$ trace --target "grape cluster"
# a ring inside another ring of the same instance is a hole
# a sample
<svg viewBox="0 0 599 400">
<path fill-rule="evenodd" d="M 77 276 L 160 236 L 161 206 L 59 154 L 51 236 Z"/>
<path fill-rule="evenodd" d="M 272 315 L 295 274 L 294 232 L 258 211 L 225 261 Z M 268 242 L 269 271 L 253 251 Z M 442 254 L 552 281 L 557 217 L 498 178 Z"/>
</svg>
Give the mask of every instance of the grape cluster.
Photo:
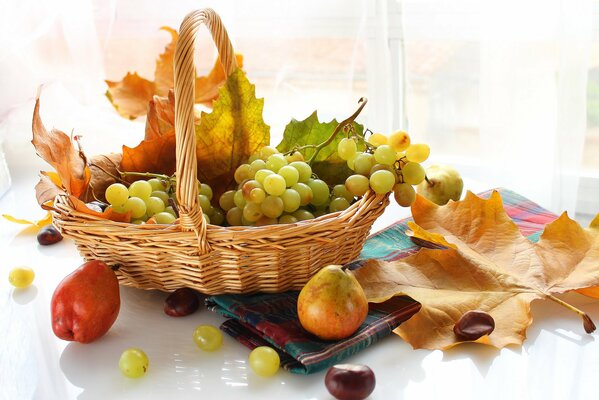
<svg viewBox="0 0 599 400">
<path fill-rule="evenodd" d="M 416 195 L 413 185 L 417 185 L 425 179 L 425 169 L 419 164 L 426 160 L 431 152 L 427 144 L 412 144 L 409 135 L 402 131 L 397 131 L 388 136 L 379 133 L 375 133 L 369 136 L 363 152 L 358 151 L 358 144 L 362 137 L 352 137 L 344 138 L 339 142 L 337 151 L 340 158 L 347 161 L 348 167 L 356 173 L 348 177 L 345 182 L 345 188 L 351 196 L 362 196 L 370 189 L 379 194 L 384 194 L 393 191 L 395 199 L 400 206 L 408 207 L 414 202 Z"/>
</svg>

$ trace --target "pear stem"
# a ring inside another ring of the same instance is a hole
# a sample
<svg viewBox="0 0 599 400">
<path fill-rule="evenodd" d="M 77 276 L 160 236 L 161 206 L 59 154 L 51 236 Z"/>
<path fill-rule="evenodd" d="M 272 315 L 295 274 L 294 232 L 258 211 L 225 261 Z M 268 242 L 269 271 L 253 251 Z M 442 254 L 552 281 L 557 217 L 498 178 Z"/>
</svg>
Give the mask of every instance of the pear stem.
<svg viewBox="0 0 599 400">
<path fill-rule="evenodd" d="M 590 334 L 596 330 L 596 327 L 591 318 L 586 313 L 579 309 L 548 293 L 547 297 L 551 300 L 576 313 L 582 318 L 585 331 Z"/>
</svg>

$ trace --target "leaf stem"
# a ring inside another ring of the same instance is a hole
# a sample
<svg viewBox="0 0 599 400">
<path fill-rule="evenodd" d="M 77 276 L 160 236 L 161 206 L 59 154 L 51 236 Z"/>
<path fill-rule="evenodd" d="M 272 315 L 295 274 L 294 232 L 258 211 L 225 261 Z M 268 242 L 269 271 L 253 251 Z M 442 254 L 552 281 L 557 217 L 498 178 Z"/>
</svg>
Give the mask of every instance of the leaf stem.
<svg viewBox="0 0 599 400">
<path fill-rule="evenodd" d="M 343 127 L 351 123 L 355 120 L 362 110 L 367 103 L 367 99 L 363 97 L 359 101 L 360 106 L 358 108 L 351 116 L 344 120 L 339 123 L 333 132 L 327 140 L 319 145 L 315 146 L 316 150 L 307 162 L 311 166 L 318 154 L 322 149 L 332 143 L 336 136 Z"/>
<path fill-rule="evenodd" d="M 550 294 L 547 294 L 547 297 L 551 300 L 576 313 L 582 318 L 585 331 L 590 334 L 596 329 L 595 325 L 591 319 L 586 313 L 579 309 Z"/>
</svg>

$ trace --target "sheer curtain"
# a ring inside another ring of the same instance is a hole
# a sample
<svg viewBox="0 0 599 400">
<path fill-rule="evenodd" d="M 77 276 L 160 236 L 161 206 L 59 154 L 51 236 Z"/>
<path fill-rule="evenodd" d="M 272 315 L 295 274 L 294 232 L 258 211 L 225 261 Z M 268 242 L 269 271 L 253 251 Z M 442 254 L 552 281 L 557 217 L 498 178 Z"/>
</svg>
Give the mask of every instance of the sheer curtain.
<svg viewBox="0 0 599 400">
<path fill-rule="evenodd" d="M 556 211 L 575 211 L 586 125 L 586 83 L 592 31 L 592 0 L 513 1 L 435 0 L 365 0 L 305 1 L 301 3 L 185 0 L 173 2 L 138 0 L 10 0 L 4 3 L 0 17 L 0 130 L 11 171 L 24 163 L 38 162 L 30 145 L 30 121 L 36 87 L 43 83 L 42 116 L 48 125 L 84 135 L 85 150 L 91 154 L 120 150 L 120 144 L 135 145 L 142 139 L 144 120 L 128 121 L 118 117 L 104 96 L 104 79 L 119 80 L 130 70 L 152 80 L 155 60 L 170 38 L 158 28 L 164 25 L 177 27 L 185 14 L 194 8 L 213 7 L 222 15 L 236 50 L 245 55 L 245 69 L 256 86 L 258 96 L 265 98 L 264 117 L 276 142 L 290 118 L 303 119 L 317 108 L 322 121 L 349 115 L 362 95 L 370 99 L 361 121 L 374 131 L 388 132 L 399 128 L 408 129 L 416 142 L 429 142 L 432 149 L 430 163 L 445 162 L 453 164 L 466 176 L 493 186 L 506 186 Z M 206 31 L 200 35 L 198 57 L 200 73 L 209 70 L 216 55 Z"/>
</svg>

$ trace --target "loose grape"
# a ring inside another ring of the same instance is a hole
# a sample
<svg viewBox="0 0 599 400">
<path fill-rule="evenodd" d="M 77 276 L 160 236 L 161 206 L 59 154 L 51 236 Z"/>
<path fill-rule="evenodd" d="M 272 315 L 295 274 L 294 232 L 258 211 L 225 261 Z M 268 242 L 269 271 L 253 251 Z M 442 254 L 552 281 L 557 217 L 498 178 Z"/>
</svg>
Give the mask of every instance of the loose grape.
<svg viewBox="0 0 599 400">
<path fill-rule="evenodd" d="M 117 183 L 112 184 L 106 189 L 105 194 L 106 199 L 111 205 L 116 206 L 123 206 L 129 197 L 129 192 L 126 186 L 122 185 L 124 184 Z"/>
<path fill-rule="evenodd" d="M 258 181 L 259 183 L 263 185 L 264 183 L 265 178 L 270 175 L 274 174 L 274 172 L 270 170 L 266 169 L 262 169 L 257 171 L 254 177 L 254 179 Z"/>
<path fill-rule="evenodd" d="M 279 153 L 277 149 L 271 146 L 266 146 L 262 148 L 259 153 L 260 157 L 265 161 L 271 156 L 275 154 Z"/>
<path fill-rule="evenodd" d="M 396 131 L 391 134 L 388 139 L 388 143 L 396 152 L 400 152 L 406 150 L 410 144 L 410 137 L 406 132 L 402 131 Z"/>
<path fill-rule="evenodd" d="M 367 192 L 370 187 L 370 182 L 366 176 L 362 175 L 350 175 L 345 181 L 345 187 L 349 193 L 355 196 L 363 196 Z"/>
<path fill-rule="evenodd" d="M 317 206 L 326 203 L 329 197 L 329 189 L 326 183 L 319 179 L 313 179 L 308 182 L 308 185 L 312 191 L 313 197 L 311 203 L 312 204 Z"/>
<path fill-rule="evenodd" d="M 287 215 L 283 215 L 278 219 L 278 223 L 281 224 L 285 224 L 294 223 L 298 222 L 298 219 L 292 215 L 286 214 Z"/>
<path fill-rule="evenodd" d="M 422 182 L 425 178 L 426 173 L 423 167 L 419 164 L 415 162 L 409 162 L 403 166 L 401 172 L 403 176 L 404 182 L 408 183 L 412 185 L 416 185 Z"/>
<path fill-rule="evenodd" d="M 231 190 L 224 192 L 219 199 L 219 204 L 221 208 L 225 211 L 227 211 L 234 207 L 235 207 L 234 198 L 236 191 L 234 190 Z"/>
<path fill-rule="evenodd" d="M 305 162 L 297 161 L 295 161 L 289 164 L 289 165 L 294 168 L 298 170 L 299 176 L 298 181 L 304 183 L 305 183 L 311 178 L 312 172 L 311 166 Z"/>
<path fill-rule="evenodd" d="M 119 362 L 119 367 L 122 373 L 126 376 L 130 378 L 138 378 L 142 376 L 147 372 L 149 365 L 149 361 L 148 357 L 144 351 L 138 348 L 129 348 L 122 353 Z"/>
<path fill-rule="evenodd" d="M 375 193 L 380 194 L 388 193 L 392 190 L 396 180 L 394 174 L 389 171 L 381 170 L 382 171 L 377 171 L 371 175 L 369 182 L 371 187 Z"/>
<path fill-rule="evenodd" d="M 284 209 L 284 205 L 283 201 L 280 197 L 274 196 L 267 196 L 264 201 L 260 205 L 262 213 L 266 216 L 270 218 L 277 218 L 283 213 Z"/>
<path fill-rule="evenodd" d="M 299 179 L 299 171 L 295 168 L 291 166 L 287 165 L 279 169 L 278 174 L 284 178 L 286 183 L 286 187 L 290 187 L 298 183 Z"/>
<path fill-rule="evenodd" d="M 299 221 L 309 220 L 310 219 L 314 219 L 315 217 L 312 213 L 307 210 L 303 209 L 299 209 L 292 214 Z"/>
<path fill-rule="evenodd" d="M 306 184 L 304 183 L 296 183 L 298 184 L 292 186 L 291 189 L 297 191 L 300 196 L 300 205 L 303 206 L 307 205 L 312 201 L 313 195 L 311 188 Z"/>
<path fill-rule="evenodd" d="M 347 201 L 351 203 L 353 201 L 354 195 L 349 192 L 344 184 L 339 184 L 334 186 L 333 191 L 333 195 L 336 197 L 342 197 L 346 199 Z"/>
<path fill-rule="evenodd" d="M 126 202 L 124 206 L 124 212 L 131 212 L 131 217 L 136 219 L 140 218 L 146 214 L 146 205 L 145 201 L 141 198 L 137 197 L 130 197 Z"/>
<path fill-rule="evenodd" d="M 241 164 L 236 170 L 234 174 L 234 178 L 237 183 L 239 184 L 245 180 L 247 179 L 251 179 L 252 171 L 252 167 L 248 164 Z"/>
<path fill-rule="evenodd" d="M 225 216 L 222 210 L 215 208 L 214 212 L 211 218 L 212 224 L 217 225 L 222 225 L 225 220 Z"/>
<path fill-rule="evenodd" d="M 426 144 L 412 144 L 407 148 L 406 152 L 406 156 L 409 161 L 417 163 L 421 163 L 425 161 L 429 157 L 430 153 L 430 147 Z"/>
<path fill-rule="evenodd" d="M 145 201 L 146 207 L 146 211 L 147 215 L 152 216 L 158 213 L 163 212 L 165 208 L 165 204 L 164 203 L 160 198 L 156 197 L 150 197 Z"/>
<path fill-rule="evenodd" d="M 163 191 L 153 191 L 150 197 L 156 197 L 162 200 L 164 204 L 165 205 L 169 204 L 169 197 L 167 193 Z"/>
<path fill-rule="evenodd" d="M 283 194 L 286 188 L 286 183 L 285 179 L 281 176 L 277 174 L 272 174 L 264 178 L 264 190 L 269 194 L 275 196 L 279 196 Z"/>
<path fill-rule="evenodd" d="M 396 153 L 391 146 L 387 145 L 381 145 L 375 150 L 374 154 L 374 158 L 377 163 L 389 165 L 393 165 L 396 160 Z"/>
<path fill-rule="evenodd" d="M 251 222 L 255 222 L 256 221 L 261 217 L 263 213 L 262 213 L 260 204 L 254 203 L 247 203 L 243 209 L 243 217 L 247 220 Z"/>
<path fill-rule="evenodd" d="M 9 273 L 8 279 L 10 284 L 17 288 L 24 288 L 29 286 L 33 282 L 35 275 L 34 271 L 30 268 L 26 267 L 14 267 Z"/>
<path fill-rule="evenodd" d="M 382 145 L 386 145 L 388 143 L 388 139 L 384 134 L 378 133 L 374 133 L 368 138 L 368 142 L 374 146 L 377 147 Z"/>
<path fill-rule="evenodd" d="M 213 191 L 211 187 L 208 185 L 203 183 L 200 185 L 199 194 L 206 196 L 209 200 L 212 200 L 213 196 Z"/>
<path fill-rule="evenodd" d="M 348 208 L 350 204 L 347 199 L 346 199 L 342 197 L 338 197 L 336 198 L 335 198 L 330 202 L 329 209 L 331 213 L 344 210 Z"/>
<path fill-rule="evenodd" d="M 337 152 L 339 156 L 342 160 L 347 160 L 351 158 L 355 155 L 357 151 L 357 147 L 356 143 L 353 139 L 349 138 L 343 138 L 339 143 L 337 148 Z"/>
<path fill-rule="evenodd" d="M 129 192 L 129 197 L 137 197 L 144 200 L 150 197 L 151 193 L 152 193 L 153 189 L 150 183 L 146 181 L 140 180 L 134 182 L 130 185 L 128 190 Z"/>
<path fill-rule="evenodd" d="M 284 212 L 292 212 L 298 209 L 300 205 L 301 201 L 300 194 L 296 190 L 290 189 L 286 189 L 284 193 L 281 196 L 284 206 Z"/>
<path fill-rule="evenodd" d="M 358 174 L 368 176 L 372 167 L 375 163 L 374 156 L 369 153 L 359 153 L 356 157 L 354 161 L 354 166 L 353 170 Z"/>
<path fill-rule="evenodd" d="M 235 206 L 241 209 L 245 206 L 246 202 L 246 200 L 244 199 L 242 190 L 237 190 L 234 195 L 234 198 L 233 196 Z"/>
<path fill-rule="evenodd" d="M 223 339 L 222 334 L 219 329 L 211 325 L 201 325 L 196 327 L 193 334 L 193 339 L 196 344 L 201 350 L 208 351 L 213 351 L 217 350 L 221 347 Z"/>
<path fill-rule="evenodd" d="M 407 207 L 411 206 L 414 202 L 416 198 L 416 193 L 412 185 L 405 183 L 399 183 L 394 186 L 394 197 L 396 201 L 400 206 Z"/>
<path fill-rule="evenodd" d="M 298 161 L 300 162 L 304 161 L 304 159 L 303 154 L 298 151 L 296 151 L 291 154 L 287 155 L 286 156 L 286 160 L 290 163 Z"/>
<path fill-rule="evenodd" d="M 243 212 L 241 208 L 237 207 L 233 207 L 227 211 L 226 218 L 227 221 L 229 225 L 234 226 L 238 226 L 242 225 L 242 216 Z"/>
<path fill-rule="evenodd" d="M 277 172 L 284 166 L 287 165 L 287 161 L 285 157 L 281 154 L 273 154 L 267 159 L 266 163 L 266 167 L 272 171 Z"/>
<path fill-rule="evenodd" d="M 165 211 L 154 215 L 154 219 L 155 219 L 157 224 L 169 224 L 173 223 L 176 219 L 174 215 L 170 213 Z"/>
<path fill-rule="evenodd" d="M 274 375 L 278 371 L 280 364 L 280 358 L 277 352 L 273 349 L 267 346 L 258 346 L 249 354 L 249 364 L 254 373 L 260 376 L 266 377 Z"/>
<path fill-rule="evenodd" d="M 163 181 L 157 178 L 152 178 L 147 181 L 151 186 L 153 191 L 164 191 L 166 188 L 166 183 Z"/>
</svg>

